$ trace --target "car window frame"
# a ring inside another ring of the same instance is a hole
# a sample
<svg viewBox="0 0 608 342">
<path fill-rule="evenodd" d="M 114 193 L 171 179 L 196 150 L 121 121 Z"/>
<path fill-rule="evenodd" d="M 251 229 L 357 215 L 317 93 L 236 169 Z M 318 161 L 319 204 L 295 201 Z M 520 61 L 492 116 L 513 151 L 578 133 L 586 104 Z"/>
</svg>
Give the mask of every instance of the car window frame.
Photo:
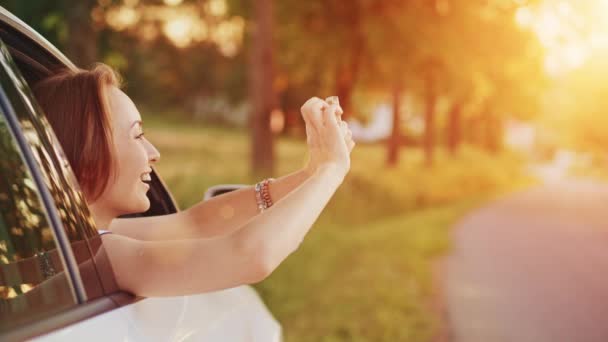
<svg viewBox="0 0 608 342">
<path fill-rule="evenodd" d="M 46 214 L 63 268 L 66 273 L 66 278 L 75 302 L 73 307 L 51 317 L 17 326 L 13 329 L 0 333 L 0 341 L 21 340 L 37 336 L 113 309 L 118 307 L 117 302 L 108 294 L 91 301 L 88 300 L 80 272 L 62 221 L 59 216 L 55 202 L 46 184 L 41 170 L 21 127 L 20 123 L 4 87 L 0 84 L 0 111 L 7 124 L 10 133 L 24 160 L 24 165 L 30 174 L 39 193 L 42 207 Z M 11 58 L 9 53 L 0 39 L 0 77 L 7 78 L 10 83 L 17 87 L 15 79 L 9 74 L 17 72 L 15 65 L 10 66 Z"/>
</svg>

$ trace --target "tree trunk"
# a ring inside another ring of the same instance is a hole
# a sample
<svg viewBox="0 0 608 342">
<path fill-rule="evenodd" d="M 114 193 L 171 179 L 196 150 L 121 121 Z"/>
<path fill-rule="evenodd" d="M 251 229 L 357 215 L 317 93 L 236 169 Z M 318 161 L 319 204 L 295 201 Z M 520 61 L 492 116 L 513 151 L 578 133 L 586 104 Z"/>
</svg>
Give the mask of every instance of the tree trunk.
<svg viewBox="0 0 608 342">
<path fill-rule="evenodd" d="M 250 119 L 251 131 L 251 163 L 252 173 L 257 176 L 269 176 L 273 174 L 274 168 L 274 153 L 273 138 L 270 128 L 270 114 L 276 105 L 276 95 L 273 88 L 274 72 L 272 33 L 273 18 L 272 9 L 272 0 L 256 0 L 252 2 L 253 8 L 254 26 L 252 30 L 249 72 L 249 88 L 251 107 Z"/>
<path fill-rule="evenodd" d="M 387 167 L 393 167 L 397 166 L 399 159 L 399 153 L 401 142 L 401 117 L 402 101 L 401 103 L 403 88 L 400 83 L 396 82 L 393 89 L 393 124 L 391 134 L 387 141 Z"/>
<path fill-rule="evenodd" d="M 427 89 L 425 115 L 425 121 L 424 142 L 423 140 L 424 147 L 425 163 L 427 167 L 432 166 L 434 161 L 435 135 L 435 110 L 436 98 L 434 86 L 434 82 L 432 77 L 427 77 Z"/>
<path fill-rule="evenodd" d="M 97 47 L 97 35 L 92 25 L 91 12 L 96 5 L 96 1 L 90 0 L 81 0 L 70 4 L 69 11 L 66 8 L 68 33 L 68 39 L 66 49 L 66 54 L 78 67 L 85 68 L 89 68 L 98 60 Z"/>
<path fill-rule="evenodd" d="M 487 112 L 485 116 L 485 145 L 486 149 L 489 153 L 494 154 L 498 153 L 502 149 L 503 129 L 502 120 L 496 115 L 491 112 Z"/>
<path fill-rule="evenodd" d="M 340 104 L 344 112 L 341 119 L 345 120 L 352 115 L 351 110 L 351 97 L 353 89 L 354 83 L 354 79 L 353 70 L 350 69 L 349 66 L 338 67 L 336 78 L 335 95 L 339 97 Z"/>
<path fill-rule="evenodd" d="M 360 28 L 361 8 L 357 0 L 349 4 L 351 13 L 349 25 L 353 30 L 353 39 L 348 50 L 348 55 L 342 64 L 339 64 L 336 69 L 335 95 L 339 97 L 341 106 L 344 112 L 342 117 L 344 121 L 353 114 L 351 110 L 352 109 L 351 102 L 352 94 L 355 83 L 358 76 L 361 62 L 361 54 L 363 49 L 364 41 Z"/>
<path fill-rule="evenodd" d="M 473 116 L 466 120 L 465 128 L 463 131 L 466 141 L 470 144 L 483 149 L 484 141 L 484 113 L 483 111 L 477 113 Z"/>
<path fill-rule="evenodd" d="M 452 155 L 456 154 L 460 145 L 461 139 L 461 122 L 462 102 L 455 102 L 452 107 L 449 113 L 448 119 L 447 140 L 448 151 Z"/>
</svg>

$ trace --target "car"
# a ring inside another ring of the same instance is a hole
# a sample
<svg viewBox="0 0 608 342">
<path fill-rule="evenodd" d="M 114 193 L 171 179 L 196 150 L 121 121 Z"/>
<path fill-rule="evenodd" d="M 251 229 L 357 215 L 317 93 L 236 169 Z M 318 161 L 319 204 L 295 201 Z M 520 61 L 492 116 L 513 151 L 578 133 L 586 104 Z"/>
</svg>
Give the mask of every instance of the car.
<svg viewBox="0 0 608 342">
<path fill-rule="evenodd" d="M 102 242 L 74 176 L 53 132 L 32 95 L 30 87 L 37 82 L 65 68 L 75 68 L 74 64 L 44 38 L 5 9 L 0 6 L 0 341 L 29 339 L 45 341 L 88 340 L 169 341 L 281 341 L 281 327 L 252 287 L 242 286 L 215 292 L 180 297 L 152 298 L 137 297 L 118 289 Z M 179 209 L 158 174 L 154 172 L 149 196 L 152 207 L 143 216 L 166 215 Z M 240 186 L 220 185 L 207 190 L 205 198 L 233 190 Z"/>
</svg>

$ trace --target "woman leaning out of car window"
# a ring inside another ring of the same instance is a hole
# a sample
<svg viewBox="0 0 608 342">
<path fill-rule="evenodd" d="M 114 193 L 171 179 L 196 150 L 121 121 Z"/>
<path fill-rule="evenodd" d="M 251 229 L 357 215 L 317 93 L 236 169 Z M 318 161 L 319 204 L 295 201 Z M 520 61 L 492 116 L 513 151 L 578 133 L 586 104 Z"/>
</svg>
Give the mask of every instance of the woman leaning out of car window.
<svg viewBox="0 0 608 342">
<path fill-rule="evenodd" d="M 105 65 L 99 65 L 91 70 L 66 71 L 42 81 L 35 86 L 34 92 L 57 136 L 80 184 L 97 226 L 113 233 L 103 235 L 104 244 L 119 287 L 123 290 L 142 296 L 168 296 L 193 294 L 257 282 L 265 278 L 291 253 L 296 249 L 350 169 L 350 153 L 354 146 L 350 131 L 341 118 L 342 111 L 338 103 L 311 98 L 301 108 L 306 127 L 309 158 L 305 168 L 275 180 L 264 180 L 252 187 L 245 188 L 219 196 L 172 215 L 139 218 L 117 219 L 121 215 L 146 211 L 151 206 L 146 195 L 152 165 L 160 160 L 160 154 L 144 135 L 142 119 L 136 107 L 127 95 L 120 90 L 120 83 L 114 71 Z"/>
</svg>

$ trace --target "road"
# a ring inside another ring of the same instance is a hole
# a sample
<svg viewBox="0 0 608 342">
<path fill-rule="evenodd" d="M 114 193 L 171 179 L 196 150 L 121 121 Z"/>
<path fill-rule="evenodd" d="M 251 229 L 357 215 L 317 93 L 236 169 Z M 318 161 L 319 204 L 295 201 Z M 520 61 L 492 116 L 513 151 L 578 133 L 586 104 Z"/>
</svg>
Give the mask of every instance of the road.
<svg viewBox="0 0 608 342">
<path fill-rule="evenodd" d="M 453 231 L 453 251 L 446 259 L 442 286 L 450 340 L 457 342 L 562 342 L 608 341 L 608 185 L 589 181 L 569 180 L 546 185 L 501 199 L 468 215 Z"/>
</svg>

